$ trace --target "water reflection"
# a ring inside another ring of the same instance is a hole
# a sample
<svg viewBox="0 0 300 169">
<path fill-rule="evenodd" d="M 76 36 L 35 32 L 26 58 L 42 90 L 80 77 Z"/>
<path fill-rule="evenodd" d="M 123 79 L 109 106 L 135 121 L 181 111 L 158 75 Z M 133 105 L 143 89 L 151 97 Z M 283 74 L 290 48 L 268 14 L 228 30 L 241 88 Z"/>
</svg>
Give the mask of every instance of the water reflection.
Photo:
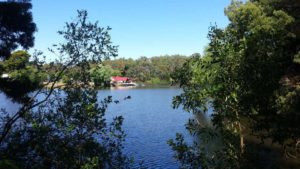
<svg viewBox="0 0 300 169">
<path fill-rule="evenodd" d="M 183 111 L 180 109 L 174 110 L 171 105 L 172 103 L 172 97 L 181 93 L 182 91 L 178 89 L 171 88 L 149 89 L 134 88 L 130 90 L 100 90 L 98 94 L 99 100 L 101 100 L 109 95 L 113 96 L 113 100 L 119 100 L 120 102 L 112 103 L 108 108 L 106 114 L 107 121 L 109 121 L 114 117 L 120 115 L 124 117 L 123 129 L 127 135 L 124 145 L 125 149 L 124 148 L 125 153 L 134 155 L 136 161 L 139 162 L 144 161 L 144 165 L 149 168 L 178 168 L 180 164 L 175 161 L 173 157 L 174 153 L 168 145 L 167 140 L 174 138 L 176 133 L 184 133 L 187 142 L 193 143 L 193 138 L 188 133 L 184 126 L 192 115 Z M 5 94 L 0 94 L 0 107 L 3 108 L 5 107 L 7 111 L 14 112 L 18 110 L 19 105 L 11 102 L 12 101 L 3 95 Z M 127 96 L 131 96 L 131 99 L 124 100 Z"/>
<path fill-rule="evenodd" d="M 20 107 L 21 106 L 17 103 L 15 103 L 12 101 L 13 100 L 7 97 L 6 96 L 4 93 L 0 92 L 0 109 L 4 109 L 8 112 L 11 113 L 15 113 Z"/>
</svg>

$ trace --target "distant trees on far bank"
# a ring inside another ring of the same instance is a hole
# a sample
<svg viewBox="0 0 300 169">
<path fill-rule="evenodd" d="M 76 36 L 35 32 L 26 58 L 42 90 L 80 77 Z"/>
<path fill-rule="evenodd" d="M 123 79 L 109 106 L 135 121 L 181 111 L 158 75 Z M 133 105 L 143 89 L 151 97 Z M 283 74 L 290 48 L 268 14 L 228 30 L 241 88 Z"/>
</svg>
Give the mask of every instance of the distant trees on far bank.
<svg viewBox="0 0 300 169">
<path fill-rule="evenodd" d="M 166 55 L 164 56 L 157 56 L 149 58 L 143 56 L 135 60 L 131 58 L 127 59 L 123 58 L 111 60 L 106 60 L 102 63 L 94 62 L 90 61 L 90 70 L 88 75 L 85 76 L 90 76 L 90 82 L 94 83 L 96 87 L 110 87 L 110 76 L 124 76 L 129 77 L 135 81 L 139 83 L 151 85 L 164 85 L 171 84 L 172 80 L 171 75 L 176 69 L 181 68 L 183 64 L 189 57 L 181 55 Z M 62 82 L 67 83 L 71 81 L 80 81 L 79 72 L 79 66 L 69 67 L 61 79 Z M 53 79 L 57 71 L 55 70 L 59 69 L 60 65 L 59 63 L 54 64 L 44 64 L 43 67 L 47 73 L 48 79 Z"/>
<path fill-rule="evenodd" d="M 122 76 L 132 77 L 136 81 L 141 83 L 150 84 L 171 84 L 171 74 L 176 68 L 180 68 L 188 57 L 181 55 L 174 55 L 170 56 L 166 55 L 164 56 L 157 56 L 149 58 L 143 56 L 135 60 L 131 59 L 132 58 L 126 59 L 124 58 L 112 60 L 105 60 L 102 65 L 109 66 L 118 73 L 119 71 Z"/>
<path fill-rule="evenodd" d="M 8 59 L 2 62 L 0 62 L 0 90 L 6 94 L 7 96 L 11 97 L 17 101 L 23 101 L 27 98 L 26 94 L 33 91 L 37 90 L 38 88 L 42 86 L 42 82 L 46 79 L 46 74 L 39 72 L 38 68 L 36 66 L 29 62 L 29 58 L 32 57 L 26 51 L 20 50 L 15 52 L 14 52 L 10 55 Z"/>
</svg>

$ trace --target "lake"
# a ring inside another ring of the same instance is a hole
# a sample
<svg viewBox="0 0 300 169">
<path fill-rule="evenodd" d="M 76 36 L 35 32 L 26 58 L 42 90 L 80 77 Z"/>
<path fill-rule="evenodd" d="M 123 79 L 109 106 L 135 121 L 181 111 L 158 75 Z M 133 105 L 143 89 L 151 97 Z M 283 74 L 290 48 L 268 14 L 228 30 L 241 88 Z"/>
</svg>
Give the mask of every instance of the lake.
<svg viewBox="0 0 300 169">
<path fill-rule="evenodd" d="M 182 90 L 175 88 L 137 88 L 129 89 L 123 88 L 122 90 L 118 89 L 110 90 L 100 90 L 98 94 L 99 100 L 107 96 L 112 95 L 113 100 L 117 99 L 121 102 L 117 104 L 113 103 L 109 105 L 106 114 L 107 120 L 109 120 L 116 116 L 120 115 L 124 116 L 123 129 L 127 135 L 124 144 L 124 152 L 128 154 L 133 154 L 135 161 L 138 163 L 143 161 L 144 166 L 148 168 L 178 168 L 180 164 L 174 159 L 174 153 L 171 148 L 167 143 L 167 140 L 174 138 L 176 133 L 181 133 L 186 136 L 187 142 L 192 142 L 193 138 L 188 133 L 184 126 L 190 116 L 192 115 L 180 109 L 172 109 L 172 97 L 180 94 Z M 2 94 L 0 96 L 0 107 L 6 106 L 9 111 L 16 109 L 16 105 L 12 103 Z M 131 99 L 123 99 L 128 96 L 131 96 Z"/>
</svg>

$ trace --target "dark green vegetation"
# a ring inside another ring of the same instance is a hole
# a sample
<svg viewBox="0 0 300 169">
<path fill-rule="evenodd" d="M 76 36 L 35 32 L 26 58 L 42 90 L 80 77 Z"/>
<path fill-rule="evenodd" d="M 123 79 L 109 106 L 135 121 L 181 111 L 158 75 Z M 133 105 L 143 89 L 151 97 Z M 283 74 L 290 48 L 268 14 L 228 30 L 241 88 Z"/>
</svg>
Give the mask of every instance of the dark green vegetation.
<svg viewBox="0 0 300 169">
<path fill-rule="evenodd" d="M 171 75 L 171 74 L 176 68 L 180 68 L 185 60 L 187 59 L 187 57 L 178 55 L 175 55 L 171 56 L 163 56 L 147 58 L 148 57 L 139 57 L 141 58 L 135 60 L 131 59 L 122 59 L 108 60 L 104 61 L 103 65 L 109 66 L 114 70 L 116 75 L 126 76 L 132 78 L 136 81 L 140 83 L 147 84 L 170 84 L 172 80 Z"/>
<path fill-rule="evenodd" d="M 0 73 L 10 75 L 1 79 L 0 88 L 7 96 L 21 105 L 17 112 L 9 112 L 1 109 L 0 122 L 0 168 L 131 168 L 132 160 L 122 153 L 122 145 L 125 135 L 121 127 L 123 118 L 117 116 L 109 124 L 104 117 L 107 106 L 120 101 L 113 101 L 111 97 L 98 101 L 95 90 L 91 86 L 90 82 L 94 82 L 96 87 L 109 87 L 109 79 L 111 75 L 128 76 L 139 82 L 147 84 L 158 84 L 174 82 L 183 88 L 183 93 L 175 98 L 173 104 L 176 109 L 181 105 L 184 109 L 195 114 L 195 119 L 191 119 L 187 125 L 187 129 L 200 140 L 191 145 L 186 144 L 182 135 L 178 134 L 176 139 L 168 142 L 176 152 L 176 157 L 182 164 L 182 168 L 295 168 L 299 166 L 300 126 L 300 86 L 300 2 L 296 0 L 255 0 L 244 2 L 233 1 L 225 11 L 231 23 L 224 29 L 220 29 L 216 26 L 211 27 L 208 35 L 210 42 L 203 56 L 195 55 L 189 58 L 181 56 L 164 56 L 150 58 L 142 57 L 136 60 L 128 59 L 113 59 L 117 54 L 117 47 L 113 46 L 109 34 L 110 28 L 99 27 L 97 23 L 88 22 L 87 11 L 78 11 L 78 17 L 73 22 L 67 23 L 64 30 L 57 32 L 66 39 L 63 43 L 53 46 L 52 52 L 59 56 L 59 62 L 46 64 L 38 60 L 39 52 L 33 54 L 31 63 L 29 53 L 21 50 L 13 52 L 18 46 L 27 49 L 33 46 L 35 28 L 30 10 L 32 4 L 26 0 L 15 2 L 0 2 L 0 54 L 1 60 Z M 290 165 L 280 163 L 278 158 L 273 158 L 265 149 L 264 141 L 274 143 L 272 145 L 280 148 L 279 154 L 288 160 L 295 159 Z M 211 109 L 215 112 L 211 115 L 212 125 L 204 125 L 196 119 Z M 62 80 L 65 91 L 56 90 L 55 86 Z M 217 145 L 212 149 L 205 146 L 208 141 Z"/>
<path fill-rule="evenodd" d="M 224 29 L 220 29 L 213 25 L 208 35 L 210 42 L 203 57 L 194 57 L 188 60 L 174 75 L 175 82 L 179 83 L 185 92 L 174 98 L 173 104 L 176 109 L 180 105 L 197 116 L 207 112 L 211 107 L 214 111 L 211 117 L 213 126 L 202 126 L 197 119 L 191 120 L 187 125 L 187 129 L 194 135 L 200 138 L 203 142 L 192 145 L 186 144 L 182 135 L 178 134 L 176 140 L 170 140 L 169 143 L 177 153 L 176 158 L 181 162 L 184 168 L 295 168 L 299 167 L 300 121 L 300 66 L 299 62 L 300 42 L 300 1 L 294 0 L 255 0 L 242 3 L 234 1 L 224 10 L 230 21 L 229 25 Z M 266 152 L 262 145 L 257 144 L 269 141 L 281 148 L 281 158 L 274 158 Z M 220 145 L 213 150 L 207 149 L 205 142 L 213 142 L 217 141 Z M 295 164 L 285 165 L 279 162 L 284 156 L 288 160 L 294 159 Z"/>
<path fill-rule="evenodd" d="M 102 63 L 90 62 L 91 71 L 90 69 L 91 82 L 94 82 L 95 86 L 99 88 L 106 87 L 110 87 L 110 76 L 125 76 L 130 78 L 140 84 L 153 85 L 170 85 L 172 82 L 171 73 L 177 69 L 181 67 L 184 62 L 188 57 L 177 55 L 171 56 L 163 56 L 147 58 L 148 57 L 141 57 L 135 60 L 122 58 L 120 59 L 106 60 Z M 67 84 L 70 80 L 78 80 L 78 67 L 73 67 L 68 69 L 64 75 L 63 74 L 62 81 Z M 52 67 L 53 70 L 48 71 L 48 77 L 54 76 L 56 67 Z M 46 69 L 50 66 L 46 64 L 42 67 Z M 59 65 L 56 65 L 57 68 Z"/>
<path fill-rule="evenodd" d="M 0 78 L 0 88 L 4 93 L 10 97 L 12 97 L 14 100 L 19 102 L 26 101 L 26 99 L 30 99 L 25 95 L 28 93 L 33 91 L 42 86 L 42 81 L 46 78 L 46 74 L 40 72 L 36 66 L 34 66 L 30 65 L 29 61 L 30 55 L 25 51 L 17 51 L 12 53 L 10 57 L 6 60 L 0 63 L 0 75 L 5 74 L 9 76 L 10 77 L 4 78 Z"/>
<path fill-rule="evenodd" d="M 8 2 L 0 2 L 0 37 L 1 41 L 0 46 L 0 58 L 8 59 L 12 51 L 15 50 L 19 45 L 26 49 L 33 46 L 34 42 L 34 38 L 33 34 L 36 30 L 36 26 L 32 19 L 32 15 L 30 10 L 32 7 L 31 3 L 26 3 L 25 4 L 26 0 L 22 0 L 24 1 L 16 2 L 12 1 Z"/>
<path fill-rule="evenodd" d="M 92 68 L 90 71 L 91 75 L 91 79 L 94 83 L 96 87 L 110 87 L 110 80 L 111 76 L 118 76 L 119 74 L 119 73 L 114 71 L 110 66 L 102 66 L 102 64 L 98 64 L 96 68 Z"/>
<path fill-rule="evenodd" d="M 57 32 L 65 38 L 64 42 L 54 46 L 52 51 L 60 57 L 60 63 L 52 63 L 45 67 L 44 62 L 39 61 L 37 56 L 41 54 L 37 51 L 33 57 L 33 61 L 29 62 L 30 55 L 25 51 L 10 52 L 19 45 L 25 48 L 32 46 L 33 41 L 27 41 L 27 45 L 20 43 L 17 38 L 6 39 L 2 36 L 15 36 L 16 32 L 1 32 L 1 38 L 6 44 L 14 44 L 10 47 L 1 48 L 1 57 L 5 60 L 1 61 L 1 76 L 4 72 L 10 76 L 1 79 L 1 90 L 10 98 L 20 104 L 20 108 L 15 112 L 9 112 L 4 109 L 1 110 L 0 119 L 0 168 L 118 168 L 129 168 L 133 163 L 131 159 L 122 153 L 125 135 L 121 127 L 123 119 L 120 115 L 107 122 L 104 116 L 108 105 L 113 101 L 111 97 L 105 98 L 101 101 L 97 100 L 97 91 L 91 88 L 87 89 L 91 80 L 90 72 L 91 68 L 89 62 L 95 62 L 100 63 L 104 60 L 117 56 L 117 47 L 112 45 L 109 34 L 110 28 L 99 27 L 97 22 L 93 23 L 88 22 L 87 11 L 78 11 L 78 16 L 74 21 L 66 24 L 64 30 Z M 10 17 L 17 18 L 22 14 L 28 14 L 30 19 L 20 23 L 16 20 L 12 20 L 4 26 L 11 27 L 22 24 L 27 25 L 32 25 L 30 9 L 31 5 L 28 1 L 20 2 L 0 2 L 1 8 L 10 7 Z M 56 90 L 54 86 L 63 76 L 65 72 L 76 67 L 76 79 L 72 80 L 65 84 L 65 90 Z M 48 70 L 54 70 L 53 74 L 49 76 L 47 85 L 41 83 L 47 78 Z M 33 37 L 32 32 L 28 31 L 26 36 Z M 0 18 L 7 17 L 1 10 Z M 25 7 L 21 12 L 18 7 Z M 49 89 L 44 87 L 50 85 Z"/>
</svg>

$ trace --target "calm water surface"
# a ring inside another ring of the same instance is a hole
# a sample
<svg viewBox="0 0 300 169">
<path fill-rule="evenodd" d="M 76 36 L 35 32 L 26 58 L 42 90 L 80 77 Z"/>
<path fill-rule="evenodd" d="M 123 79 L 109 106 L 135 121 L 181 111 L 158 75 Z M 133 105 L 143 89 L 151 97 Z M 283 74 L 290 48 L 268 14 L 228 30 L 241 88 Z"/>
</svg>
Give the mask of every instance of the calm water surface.
<svg viewBox="0 0 300 169">
<path fill-rule="evenodd" d="M 133 153 L 134 157 L 137 162 L 143 161 L 145 166 L 149 168 L 178 168 L 179 164 L 173 159 L 174 153 L 171 149 L 171 147 L 167 145 L 167 140 L 174 138 L 176 133 L 182 133 L 187 136 L 187 141 L 192 141 L 192 138 L 188 134 L 184 126 L 190 116 L 191 115 L 179 109 L 177 110 L 172 109 L 172 97 L 181 93 L 181 89 L 168 88 L 146 89 L 138 89 L 120 90 L 107 90 L 99 92 L 99 99 L 105 96 L 112 95 L 114 99 L 119 99 L 121 103 L 110 105 L 107 111 L 107 116 L 110 120 L 113 116 L 122 115 L 124 118 L 123 128 L 127 134 L 124 146 L 125 146 L 125 153 Z M 131 99 L 123 100 L 127 95 L 131 96 Z"/>
<path fill-rule="evenodd" d="M 192 142 L 192 138 L 188 134 L 184 126 L 188 119 L 192 115 L 179 109 L 172 109 L 172 97 L 177 95 L 182 92 L 180 89 L 168 88 L 147 89 L 137 88 L 135 89 L 127 89 L 103 90 L 99 91 L 98 96 L 99 100 L 109 95 L 113 96 L 113 100 L 119 99 L 120 103 L 118 104 L 113 103 L 109 105 L 106 114 L 107 119 L 109 120 L 116 116 L 121 115 L 124 117 L 123 129 L 127 135 L 124 145 L 125 149 L 125 153 L 134 155 L 135 161 L 138 163 L 142 161 L 145 167 L 152 168 L 178 168 L 180 164 L 173 159 L 174 153 L 168 145 L 167 140 L 174 138 L 176 133 L 182 133 L 185 135 L 188 142 Z M 17 107 L 1 94 L 0 97 L 0 103 L 1 107 L 5 106 L 9 110 L 13 110 Z M 131 99 L 123 100 L 127 96 L 131 96 Z"/>
</svg>

